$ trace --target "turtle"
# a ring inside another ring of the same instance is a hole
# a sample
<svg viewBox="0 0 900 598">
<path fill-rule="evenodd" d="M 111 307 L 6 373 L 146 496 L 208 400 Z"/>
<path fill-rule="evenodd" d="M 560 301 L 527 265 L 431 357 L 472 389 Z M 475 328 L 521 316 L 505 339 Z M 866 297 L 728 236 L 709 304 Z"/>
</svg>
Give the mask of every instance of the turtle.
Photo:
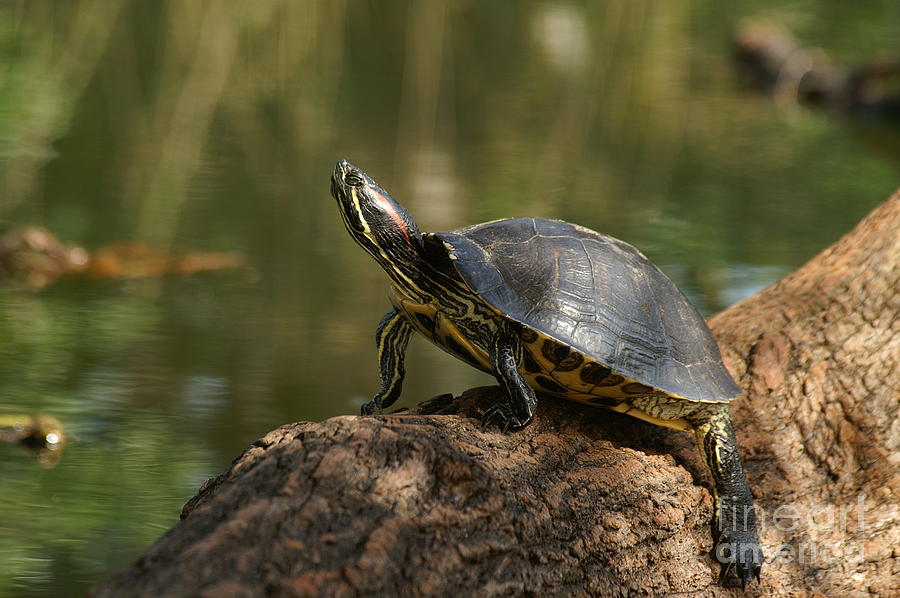
<svg viewBox="0 0 900 598">
<path fill-rule="evenodd" d="M 343 159 L 334 166 L 330 188 L 349 234 L 384 270 L 393 283 L 388 291 L 392 307 L 382 318 L 375 333 L 381 380 L 380 390 L 360 408 L 363 416 L 381 412 L 399 398 L 405 374 L 404 356 L 414 330 L 456 358 L 496 377 L 503 398 L 484 409 L 483 423 L 509 432 L 528 426 L 535 413 L 540 393 L 601 407 L 670 428 L 693 432 L 713 480 L 715 509 L 713 554 L 721 564 L 721 579 L 737 577 L 742 585 L 759 576 L 764 559 L 757 535 L 753 499 L 742 466 L 728 405 L 741 391 L 725 367 L 717 344 L 703 317 L 673 282 L 638 250 L 624 241 L 566 221 L 537 218 L 500 219 L 443 233 L 421 233 L 410 213 L 368 174 Z"/>
</svg>

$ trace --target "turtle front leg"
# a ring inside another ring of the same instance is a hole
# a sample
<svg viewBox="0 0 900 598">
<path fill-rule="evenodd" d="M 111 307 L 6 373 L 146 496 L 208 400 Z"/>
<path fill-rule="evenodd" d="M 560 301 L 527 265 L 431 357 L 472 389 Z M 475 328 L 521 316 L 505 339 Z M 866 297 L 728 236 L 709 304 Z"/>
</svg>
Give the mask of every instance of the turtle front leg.
<svg viewBox="0 0 900 598">
<path fill-rule="evenodd" d="M 486 410 L 483 416 L 483 425 L 488 426 L 496 424 L 505 432 L 511 429 L 518 429 L 527 426 L 533 418 L 537 404 L 535 392 L 528 384 L 519 370 L 523 355 L 523 348 L 518 335 L 501 330 L 494 337 L 491 352 L 492 370 L 505 396 L 505 400 L 494 404 Z"/>
<path fill-rule="evenodd" d="M 714 552 L 716 558 L 722 565 L 722 578 L 734 571 L 743 586 L 755 576 L 758 580 L 764 559 L 757 534 L 753 498 L 742 469 L 737 443 L 729 410 L 726 404 L 710 404 L 686 417 L 694 429 L 698 445 L 710 471 L 714 482 L 715 523 L 717 536 Z"/>
<path fill-rule="evenodd" d="M 391 309 L 381 320 L 377 329 L 375 338 L 377 347 L 380 366 L 381 388 L 371 401 L 364 403 L 361 407 L 361 415 L 369 415 L 379 412 L 393 404 L 400 396 L 405 373 L 404 362 L 406 349 L 413 329 L 404 316 L 397 309 Z"/>
</svg>

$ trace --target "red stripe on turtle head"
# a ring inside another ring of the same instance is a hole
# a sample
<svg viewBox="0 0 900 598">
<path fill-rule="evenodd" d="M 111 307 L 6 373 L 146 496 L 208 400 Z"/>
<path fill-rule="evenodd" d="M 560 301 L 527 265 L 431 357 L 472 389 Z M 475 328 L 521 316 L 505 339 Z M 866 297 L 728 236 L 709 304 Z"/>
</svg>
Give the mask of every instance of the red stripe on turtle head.
<svg viewBox="0 0 900 598">
<path fill-rule="evenodd" d="M 391 218 L 402 232 L 409 245 L 413 246 L 408 226 L 405 220 L 397 211 L 393 200 L 375 189 L 370 189 L 371 195 L 376 204 Z"/>
</svg>

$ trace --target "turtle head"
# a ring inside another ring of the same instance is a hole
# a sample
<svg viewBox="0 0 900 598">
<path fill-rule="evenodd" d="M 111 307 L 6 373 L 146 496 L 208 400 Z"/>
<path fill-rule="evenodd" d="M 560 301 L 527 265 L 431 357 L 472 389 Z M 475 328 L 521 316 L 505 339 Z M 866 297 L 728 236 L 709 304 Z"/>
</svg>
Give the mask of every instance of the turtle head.
<svg viewBox="0 0 900 598">
<path fill-rule="evenodd" d="M 395 200 L 367 174 L 344 159 L 335 165 L 331 180 L 331 193 L 338 203 L 347 229 L 356 241 L 360 245 L 387 269 L 422 255 L 424 240 L 415 222 L 407 210 Z"/>
</svg>

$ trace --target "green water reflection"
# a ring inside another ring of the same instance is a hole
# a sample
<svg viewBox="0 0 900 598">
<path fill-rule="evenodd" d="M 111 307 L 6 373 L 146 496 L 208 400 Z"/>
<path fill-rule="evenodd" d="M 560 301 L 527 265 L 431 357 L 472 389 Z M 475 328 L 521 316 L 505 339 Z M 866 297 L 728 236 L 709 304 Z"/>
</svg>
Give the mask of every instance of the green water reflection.
<svg viewBox="0 0 900 598">
<path fill-rule="evenodd" d="M 353 413 L 376 387 L 373 328 L 388 306 L 383 275 L 346 235 L 327 189 L 333 161 L 344 157 L 365 168 L 411 209 L 423 230 L 443 230 L 498 217 L 529 215 L 568 219 L 631 241 L 663 267 L 706 313 L 712 313 L 776 280 L 852 227 L 863 215 L 900 184 L 899 132 L 879 123 L 854 123 L 741 92 L 728 64 L 728 37 L 740 18 L 763 15 L 785 23 L 807 44 L 825 45 L 847 61 L 900 49 L 899 3 L 763 2 L 695 2 L 361 2 L 258 0 L 252 3 L 87 0 L 0 3 L 0 223 L 4 229 L 25 224 L 45 225 L 64 240 L 93 249 L 116 239 L 137 240 L 165 251 L 237 251 L 248 257 L 254 271 L 96 283 L 65 281 L 38 293 L 0 289 L 0 413 L 52 412 L 73 437 L 56 468 L 39 467 L 29 453 L 0 445 L 0 596 L 77 595 L 98 579 L 124 566 L 176 520 L 182 503 L 253 440 L 281 423 Z M 491 381 L 419 340 L 410 359 L 404 404 Z"/>
</svg>

